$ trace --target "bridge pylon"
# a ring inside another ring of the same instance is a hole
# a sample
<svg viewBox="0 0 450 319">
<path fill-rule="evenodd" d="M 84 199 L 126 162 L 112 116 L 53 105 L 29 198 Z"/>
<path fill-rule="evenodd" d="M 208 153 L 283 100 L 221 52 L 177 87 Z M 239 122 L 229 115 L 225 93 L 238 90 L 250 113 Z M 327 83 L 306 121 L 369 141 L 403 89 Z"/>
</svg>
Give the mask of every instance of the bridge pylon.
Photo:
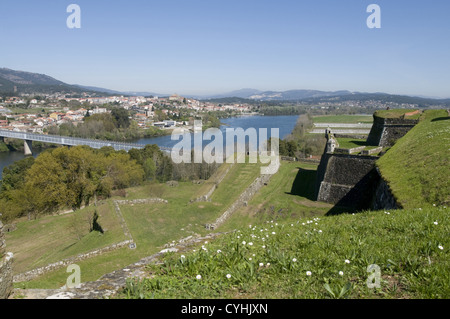
<svg viewBox="0 0 450 319">
<path fill-rule="evenodd" d="M 33 155 L 32 150 L 32 141 L 30 140 L 24 140 L 24 155 L 27 156 L 31 156 Z"/>
</svg>

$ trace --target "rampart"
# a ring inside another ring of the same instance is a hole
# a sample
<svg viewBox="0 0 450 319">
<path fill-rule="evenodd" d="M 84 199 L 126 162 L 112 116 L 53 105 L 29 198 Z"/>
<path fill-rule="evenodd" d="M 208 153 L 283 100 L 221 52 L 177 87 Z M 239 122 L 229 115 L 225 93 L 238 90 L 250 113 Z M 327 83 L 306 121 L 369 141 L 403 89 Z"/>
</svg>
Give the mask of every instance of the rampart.
<svg viewBox="0 0 450 319">
<path fill-rule="evenodd" d="M 366 143 L 379 146 L 366 151 L 365 146 L 348 149 L 340 148 L 332 133 L 326 129 L 327 144 L 318 167 L 315 193 L 317 200 L 333 204 L 340 207 L 347 207 L 358 210 L 367 209 L 389 209 L 399 207 L 388 186 L 377 169 L 375 163 L 380 157 L 371 155 L 382 152 L 383 147 L 393 145 L 395 141 L 403 136 L 413 127 L 417 124 L 418 120 L 410 120 L 402 118 L 382 118 L 374 114 L 374 123 Z"/>
<path fill-rule="evenodd" d="M 369 156 L 345 154 L 324 153 L 318 169 L 316 189 L 317 200 L 333 204 L 344 207 L 352 207 L 358 209 L 362 209 L 367 208 L 371 201 L 379 180 L 379 177 L 375 170 L 375 161 L 379 158 L 375 156 Z"/>
<path fill-rule="evenodd" d="M 385 118 L 377 116 L 374 113 L 373 118 L 374 118 L 373 125 L 370 131 L 369 135 L 367 139 L 367 144 L 372 145 L 386 147 L 392 146 L 395 142 L 397 140 L 402 137 L 412 129 L 418 122 L 418 120 L 407 119 L 401 118 Z"/>
<path fill-rule="evenodd" d="M 375 210 L 386 209 L 400 209 L 401 207 L 397 202 L 385 180 L 382 177 L 377 167 L 376 171 L 379 177 L 379 181 L 376 188 L 371 205 L 371 209 Z"/>
</svg>

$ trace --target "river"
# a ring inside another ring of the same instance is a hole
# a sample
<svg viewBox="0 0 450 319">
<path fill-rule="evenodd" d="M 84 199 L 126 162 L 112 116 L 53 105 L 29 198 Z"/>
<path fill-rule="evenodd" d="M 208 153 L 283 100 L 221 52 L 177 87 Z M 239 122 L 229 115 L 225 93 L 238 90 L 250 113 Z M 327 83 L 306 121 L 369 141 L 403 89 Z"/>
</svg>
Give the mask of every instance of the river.
<svg viewBox="0 0 450 319">
<path fill-rule="evenodd" d="M 261 128 L 267 128 L 268 137 L 270 138 L 271 128 L 279 128 L 279 137 L 282 139 L 292 132 L 297 120 L 298 115 L 291 115 L 289 116 L 245 116 L 222 119 L 220 120 L 224 125 L 220 127 L 221 131 L 225 132 L 226 128 L 241 128 L 245 130 L 249 128 L 255 128 L 257 131 Z M 170 135 L 151 138 L 144 138 L 133 142 L 140 144 L 156 144 L 159 146 L 168 147 L 172 147 L 181 141 L 179 140 L 172 140 Z M 15 162 L 24 158 L 23 152 L 0 152 L 0 173 L 3 173 L 3 168 Z M 40 152 L 34 152 L 33 156 L 36 157 Z M 204 145 L 208 145 L 209 141 L 204 141 Z"/>
</svg>

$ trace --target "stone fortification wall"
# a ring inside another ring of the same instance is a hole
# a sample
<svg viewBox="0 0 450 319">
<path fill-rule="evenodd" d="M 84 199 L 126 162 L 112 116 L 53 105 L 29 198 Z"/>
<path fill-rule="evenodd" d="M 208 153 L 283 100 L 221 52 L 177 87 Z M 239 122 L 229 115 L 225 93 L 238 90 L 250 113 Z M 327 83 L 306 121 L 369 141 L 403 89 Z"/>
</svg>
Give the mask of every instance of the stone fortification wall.
<svg viewBox="0 0 450 319">
<path fill-rule="evenodd" d="M 12 253 L 6 251 L 6 245 L 4 236 L 3 231 L 3 225 L 0 220 L 0 299 L 6 299 L 11 294 L 13 287 L 13 271 L 12 267 L 13 261 L 13 257 Z"/>
<path fill-rule="evenodd" d="M 384 118 L 374 115 L 373 125 L 369 134 L 367 141 L 369 145 L 373 145 L 387 147 L 392 146 L 395 142 L 397 140 L 402 137 L 412 129 L 418 122 L 418 120 L 411 120 L 400 118 Z"/>
<path fill-rule="evenodd" d="M 375 210 L 388 209 L 400 209 L 401 205 L 398 204 L 389 187 L 385 180 L 382 177 L 378 169 L 376 169 L 377 173 L 380 178 L 377 186 L 375 191 L 373 201 L 371 205 L 371 209 Z"/>
<path fill-rule="evenodd" d="M 323 157 L 318 169 L 316 189 L 317 200 L 346 207 L 352 207 L 358 209 L 368 208 L 368 206 L 372 200 L 373 196 L 379 177 L 376 173 L 375 168 L 375 161 L 379 158 L 374 156 L 368 156 L 341 154 L 335 154 L 325 153 Z"/>
</svg>

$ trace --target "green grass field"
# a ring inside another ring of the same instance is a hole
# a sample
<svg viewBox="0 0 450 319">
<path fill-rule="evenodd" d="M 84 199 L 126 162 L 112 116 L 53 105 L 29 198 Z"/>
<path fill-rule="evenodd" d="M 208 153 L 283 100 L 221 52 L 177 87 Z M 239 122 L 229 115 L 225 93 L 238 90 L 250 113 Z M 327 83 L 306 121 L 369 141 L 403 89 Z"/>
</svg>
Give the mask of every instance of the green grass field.
<svg viewBox="0 0 450 319">
<path fill-rule="evenodd" d="M 116 243 L 127 239 L 123 234 L 121 227 L 116 216 L 107 203 L 97 206 L 97 211 L 99 215 L 99 223 L 104 230 L 104 234 L 95 231 L 89 233 L 89 227 L 88 216 L 92 214 L 96 207 L 90 207 L 68 214 L 53 216 L 44 216 L 38 219 L 29 221 L 22 221 L 17 224 L 17 230 L 7 233 L 6 239 L 8 243 L 8 249 L 14 253 L 14 273 L 20 273 L 44 266 L 72 256 L 84 253 Z"/>
<path fill-rule="evenodd" d="M 205 224 L 214 222 L 241 193 L 260 173 L 260 164 L 235 164 L 213 194 L 211 202 L 189 203 L 190 199 L 201 190 L 202 186 L 191 182 L 180 182 L 175 188 L 165 184 L 149 184 L 139 187 L 127 189 L 127 200 L 155 197 L 161 197 L 168 200 L 169 204 L 128 204 L 120 205 L 121 211 L 137 247 L 133 250 L 122 248 L 91 259 L 77 262 L 82 271 L 82 281 L 92 281 L 107 273 L 126 266 L 161 250 L 165 244 L 175 241 L 194 234 L 206 235 Z M 99 223 L 106 230 L 103 235 L 96 232 L 91 233 L 83 232 L 81 240 L 69 232 L 70 227 L 75 215 L 47 216 L 35 221 L 24 221 L 19 223 L 16 231 L 7 234 L 8 249 L 15 254 L 15 274 L 36 268 L 73 256 L 128 239 L 123 232 L 114 211 L 113 200 L 124 197 L 113 197 L 96 207 L 100 215 Z M 58 288 L 64 285 L 67 278 L 66 269 L 60 269 L 28 282 L 18 283 L 14 286 L 22 288 Z M 90 207 L 77 212 L 77 221 L 83 228 L 87 223 L 83 215 L 94 209 Z"/>
</svg>

